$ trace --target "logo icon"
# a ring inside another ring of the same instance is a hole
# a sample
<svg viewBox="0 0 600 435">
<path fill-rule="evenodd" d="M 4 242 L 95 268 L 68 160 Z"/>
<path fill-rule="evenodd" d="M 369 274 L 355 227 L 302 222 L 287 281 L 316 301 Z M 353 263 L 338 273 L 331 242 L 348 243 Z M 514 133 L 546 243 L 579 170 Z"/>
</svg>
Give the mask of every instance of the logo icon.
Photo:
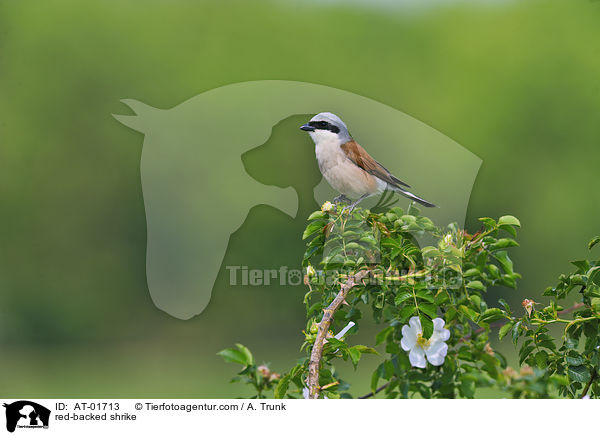
<svg viewBox="0 0 600 435">
<path fill-rule="evenodd" d="M 2 405 L 6 408 L 6 425 L 8 432 L 14 432 L 16 428 L 48 428 L 50 415 L 51 411 L 45 407 L 34 402 L 25 400 L 22 400 L 7 404 Z"/>
</svg>

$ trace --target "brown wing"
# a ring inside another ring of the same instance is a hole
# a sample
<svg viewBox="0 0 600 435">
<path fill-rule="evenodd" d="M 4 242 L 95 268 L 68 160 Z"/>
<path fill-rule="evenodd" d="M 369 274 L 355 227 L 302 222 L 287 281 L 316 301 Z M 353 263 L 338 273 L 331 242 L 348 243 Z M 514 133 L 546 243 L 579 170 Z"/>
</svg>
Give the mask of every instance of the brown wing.
<svg viewBox="0 0 600 435">
<path fill-rule="evenodd" d="M 403 182 L 394 176 L 384 167 L 375 160 L 354 140 L 351 140 L 340 146 L 349 159 L 358 166 L 370 174 L 394 186 L 399 187 L 401 186 L 410 187 L 409 185 Z"/>
</svg>

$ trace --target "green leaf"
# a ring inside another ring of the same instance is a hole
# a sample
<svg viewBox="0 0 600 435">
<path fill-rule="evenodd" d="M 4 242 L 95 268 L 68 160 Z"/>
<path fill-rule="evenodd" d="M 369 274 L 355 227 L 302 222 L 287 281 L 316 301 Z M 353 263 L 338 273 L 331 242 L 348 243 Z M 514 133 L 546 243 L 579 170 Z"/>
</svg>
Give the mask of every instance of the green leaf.
<svg viewBox="0 0 600 435">
<path fill-rule="evenodd" d="M 496 228 L 497 225 L 495 220 L 491 218 L 487 217 L 478 218 L 480 219 L 478 220 L 482 222 L 486 228 L 487 229 L 492 229 Z"/>
<path fill-rule="evenodd" d="M 371 383 L 370 387 L 372 392 L 375 393 L 380 378 L 380 374 L 382 370 L 380 368 L 384 364 L 382 364 L 374 371 L 371 377 Z"/>
<path fill-rule="evenodd" d="M 469 277 L 478 276 L 482 273 L 481 272 L 479 269 L 475 268 L 471 268 L 471 269 L 466 270 L 463 275 L 463 277 Z"/>
<path fill-rule="evenodd" d="M 237 349 L 233 348 L 224 349 L 216 354 L 219 355 L 227 362 L 236 363 L 241 365 L 246 366 L 252 365 L 253 361 L 253 357 L 249 350 L 240 344 L 236 344 Z"/>
<path fill-rule="evenodd" d="M 307 239 L 309 237 L 315 233 L 323 229 L 324 225 L 325 227 L 325 222 L 321 221 L 316 221 L 318 222 L 313 222 L 308 225 L 303 234 L 302 239 L 303 240 Z"/>
<path fill-rule="evenodd" d="M 548 354 L 544 351 L 540 351 L 535 355 L 535 359 L 537 366 L 541 369 L 545 369 L 547 366 Z"/>
<path fill-rule="evenodd" d="M 291 372 L 282 377 L 275 388 L 274 393 L 274 398 L 276 399 L 280 399 L 284 398 L 290 383 L 291 377 Z"/>
<path fill-rule="evenodd" d="M 462 396 L 468 398 L 472 398 L 474 397 L 475 389 L 475 382 L 471 380 L 465 379 L 464 378 L 461 382 L 460 387 L 460 391 Z"/>
<path fill-rule="evenodd" d="M 352 348 L 348 348 L 348 352 L 351 359 L 351 361 L 355 369 L 356 369 L 358 363 L 361 357 L 361 353 L 360 350 L 355 348 L 356 347 L 350 347 Z"/>
<path fill-rule="evenodd" d="M 498 302 L 504 308 L 507 313 L 511 314 L 511 309 L 507 302 L 503 299 L 499 299 Z"/>
<path fill-rule="evenodd" d="M 506 215 L 501 217 L 498 221 L 498 225 L 511 225 L 519 227 L 521 227 L 520 221 L 515 217 L 510 215 Z"/>
<path fill-rule="evenodd" d="M 480 316 L 479 321 L 482 322 L 490 323 L 496 320 L 502 319 L 506 317 L 504 313 L 501 309 L 497 308 L 489 308 Z"/>
<path fill-rule="evenodd" d="M 464 305 L 460 305 L 459 307 L 459 311 L 460 311 L 467 316 L 470 320 L 474 322 L 476 321 L 478 316 L 479 316 L 478 313 Z"/>
<path fill-rule="evenodd" d="M 600 236 L 596 236 L 590 241 L 587 248 L 591 250 L 596 244 L 600 243 Z"/>
<path fill-rule="evenodd" d="M 570 352 L 570 354 L 566 356 L 565 360 L 569 366 L 579 366 L 584 364 L 585 363 L 585 359 L 580 355 L 575 352 Z"/>
<path fill-rule="evenodd" d="M 590 268 L 588 272 L 587 273 L 588 279 L 588 283 L 593 283 L 597 285 L 600 285 L 600 266 L 595 266 L 591 268 Z"/>
<path fill-rule="evenodd" d="M 251 365 L 255 363 L 254 362 L 253 356 L 249 349 L 243 345 L 238 343 L 239 344 L 235 344 L 235 345 L 240 352 L 244 355 L 247 365 Z"/>
<path fill-rule="evenodd" d="M 433 323 L 431 319 L 425 316 L 420 316 L 421 325 L 423 330 L 423 337 L 428 340 L 431 336 L 434 328 Z"/>
<path fill-rule="evenodd" d="M 426 246 L 428 247 L 425 247 L 421 250 L 423 258 L 424 257 L 435 257 L 441 255 L 440 251 L 436 248 L 431 246 Z"/>
<path fill-rule="evenodd" d="M 519 355 L 519 362 L 521 365 L 524 361 L 535 348 L 535 346 L 530 344 L 530 345 L 525 346 L 520 350 Z"/>
<path fill-rule="evenodd" d="M 466 284 L 466 287 L 472 289 L 481 291 L 485 291 L 486 288 L 482 282 L 478 280 L 474 280 L 476 281 L 472 281 Z"/>
<path fill-rule="evenodd" d="M 432 319 L 437 317 L 437 307 L 433 304 L 422 304 L 418 306 L 419 310 L 419 311 L 425 314 L 431 318 Z"/>
<path fill-rule="evenodd" d="M 399 318 L 402 323 L 406 322 L 411 315 L 416 311 L 416 307 L 412 305 L 408 305 L 410 306 L 406 306 L 400 310 L 399 314 Z"/>
<path fill-rule="evenodd" d="M 395 305 L 397 306 L 401 304 L 412 297 L 413 296 L 411 292 L 405 292 L 407 293 L 402 293 L 397 295 L 394 301 Z"/>
<path fill-rule="evenodd" d="M 512 328 L 514 326 L 514 322 L 512 321 L 510 321 L 508 322 L 500 328 L 499 333 L 499 339 L 502 340 Z"/>
<path fill-rule="evenodd" d="M 494 254 L 494 256 L 498 261 L 502 267 L 505 272 L 505 273 L 510 274 L 514 273 L 512 260 L 509 257 L 507 252 L 505 251 L 499 251 Z"/>
<path fill-rule="evenodd" d="M 512 339 L 514 344 L 516 345 L 517 342 L 520 334 L 521 322 L 520 320 L 519 322 L 515 323 L 512 329 Z"/>
<path fill-rule="evenodd" d="M 505 248 L 519 246 L 519 245 L 515 240 L 507 238 L 503 238 L 498 240 L 490 245 L 489 244 L 489 249 L 492 251 Z"/>
<path fill-rule="evenodd" d="M 591 376 L 589 369 L 586 366 L 581 365 L 577 366 L 569 366 L 567 371 L 570 379 L 576 382 L 586 383 L 590 380 Z"/>
<path fill-rule="evenodd" d="M 433 294 L 432 294 L 427 290 L 421 290 L 416 293 L 416 297 L 420 299 L 425 300 L 429 302 L 434 303 L 435 298 Z"/>
<path fill-rule="evenodd" d="M 307 218 L 308 221 L 312 220 L 326 217 L 325 213 L 323 211 L 319 210 L 318 210 L 314 212 Z"/>
</svg>

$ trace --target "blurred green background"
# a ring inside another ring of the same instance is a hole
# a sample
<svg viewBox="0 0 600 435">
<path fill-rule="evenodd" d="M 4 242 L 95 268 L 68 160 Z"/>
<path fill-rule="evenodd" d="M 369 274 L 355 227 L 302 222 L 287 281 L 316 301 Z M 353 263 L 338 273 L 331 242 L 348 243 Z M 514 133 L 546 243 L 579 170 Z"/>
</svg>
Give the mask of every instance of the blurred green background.
<svg viewBox="0 0 600 435">
<path fill-rule="evenodd" d="M 114 121 L 111 113 L 130 113 L 118 100 L 130 97 L 166 109 L 209 89 L 241 81 L 271 79 L 297 80 L 332 86 L 372 98 L 411 115 L 449 136 L 484 160 L 473 191 L 466 225 L 476 231 L 478 216 L 518 215 L 523 226 L 513 258 L 523 277 L 517 290 L 493 290 L 488 303 L 503 295 L 516 310 L 524 297 L 536 298 L 574 258 L 587 257 L 586 242 L 599 232 L 600 209 L 597 164 L 600 158 L 600 3 L 586 0 L 462 2 L 404 1 L 401 6 L 382 3 L 265 2 L 183 1 L 0 1 L 0 328 L 0 395 L 6 397 L 234 397 L 247 394 L 247 388 L 227 382 L 237 368 L 222 362 L 214 353 L 238 341 L 250 347 L 259 361 L 270 361 L 277 372 L 290 367 L 298 354 L 304 319 L 303 287 L 230 287 L 226 265 L 246 264 L 257 269 L 299 265 L 304 248 L 300 236 L 308 214 L 316 207 L 311 189 L 319 180 L 313 148 L 297 130 L 298 118 L 279 123 L 267 145 L 274 157 L 288 162 L 278 170 L 251 151 L 242 157 L 249 173 L 262 181 L 296 187 L 301 201 L 296 220 L 268 206 L 253 207 L 245 224 L 233 235 L 207 310 L 190 321 L 175 320 L 154 307 L 145 284 L 145 219 L 139 169 L 143 136 Z M 355 372 L 347 367 L 343 373 L 356 381 L 355 394 L 366 393 L 374 357 Z M 511 344 L 502 347 L 510 355 L 514 355 Z"/>
</svg>

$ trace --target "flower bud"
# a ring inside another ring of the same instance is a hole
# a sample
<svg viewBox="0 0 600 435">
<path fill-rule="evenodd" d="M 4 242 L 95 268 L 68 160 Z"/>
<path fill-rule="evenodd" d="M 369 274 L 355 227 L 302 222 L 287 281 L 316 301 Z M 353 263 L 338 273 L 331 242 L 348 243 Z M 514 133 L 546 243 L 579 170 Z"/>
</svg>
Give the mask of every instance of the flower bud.
<svg viewBox="0 0 600 435">
<path fill-rule="evenodd" d="M 258 371 L 260 375 L 266 378 L 269 378 L 271 374 L 270 370 L 269 370 L 268 366 L 264 365 L 261 365 L 257 367 L 257 371 Z"/>
<path fill-rule="evenodd" d="M 533 311 L 535 302 L 533 300 L 525 299 L 522 303 L 523 309 L 524 307 L 527 312 L 530 317 L 532 312 Z"/>
<path fill-rule="evenodd" d="M 323 212 L 328 212 L 332 210 L 333 210 L 334 206 L 331 202 L 327 201 L 322 205 L 321 210 Z"/>
</svg>

